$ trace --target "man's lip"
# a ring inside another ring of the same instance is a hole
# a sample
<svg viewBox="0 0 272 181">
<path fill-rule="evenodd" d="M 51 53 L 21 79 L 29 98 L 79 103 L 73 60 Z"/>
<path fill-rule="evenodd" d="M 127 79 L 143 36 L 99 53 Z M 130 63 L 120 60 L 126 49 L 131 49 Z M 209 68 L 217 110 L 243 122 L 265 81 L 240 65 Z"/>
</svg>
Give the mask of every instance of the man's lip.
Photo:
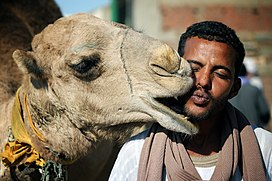
<svg viewBox="0 0 272 181">
<path fill-rule="evenodd" d="M 195 104 L 200 105 L 204 105 L 208 103 L 210 99 L 209 95 L 206 93 L 202 91 L 198 90 L 196 90 L 191 97 L 191 98 Z"/>
</svg>

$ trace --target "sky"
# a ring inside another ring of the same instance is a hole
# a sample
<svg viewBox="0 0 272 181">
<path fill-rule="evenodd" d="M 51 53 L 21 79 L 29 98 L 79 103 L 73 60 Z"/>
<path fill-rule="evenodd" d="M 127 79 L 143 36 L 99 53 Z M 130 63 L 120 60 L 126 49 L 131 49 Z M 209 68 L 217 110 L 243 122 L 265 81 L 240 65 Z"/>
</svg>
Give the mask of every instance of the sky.
<svg viewBox="0 0 272 181">
<path fill-rule="evenodd" d="M 110 3 L 110 0 L 55 0 L 56 2 L 59 6 L 64 16 L 73 14 L 81 12 L 87 12 L 95 9 L 102 6 L 106 5 Z"/>
</svg>

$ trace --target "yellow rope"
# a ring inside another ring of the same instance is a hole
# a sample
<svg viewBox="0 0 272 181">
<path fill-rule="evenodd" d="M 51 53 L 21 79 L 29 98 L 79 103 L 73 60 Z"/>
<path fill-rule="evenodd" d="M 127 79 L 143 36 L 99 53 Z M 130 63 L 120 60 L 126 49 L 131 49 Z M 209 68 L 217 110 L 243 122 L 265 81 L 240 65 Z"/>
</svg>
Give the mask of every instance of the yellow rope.
<svg viewBox="0 0 272 181">
<path fill-rule="evenodd" d="M 7 142 L 5 146 L 4 150 L 0 155 L 2 159 L 3 164 L 8 167 L 13 166 L 20 164 L 30 164 L 34 162 L 35 162 L 35 164 L 40 166 L 44 166 L 45 162 L 45 161 L 36 150 L 26 130 L 25 124 L 24 123 L 22 109 L 21 104 L 19 98 L 19 94 L 20 88 L 16 91 L 16 95 L 12 111 L 12 122 L 11 120 L 12 128 L 12 132 L 15 138 L 15 141 Z M 40 140 L 45 141 L 44 137 L 42 135 L 37 129 L 34 125 L 27 107 L 26 100 L 26 94 L 24 97 L 24 105 L 26 109 L 26 111 L 28 115 L 28 119 L 32 129 L 36 135 L 37 135 Z"/>
<path fill-rule="evenodd" d="M 25 93 L 24 98 L 24 103 L 25 107 L 28 117 L 29 123 L 32 129 L 36 135 L 41 141 L 45 142 L 45 138 L 43 136 L 37 129 L 34 125 L 34 124 L 29 111 L 28 108 L 27 103 L 26 99 L 27 101 L 27 96 Z"/>
</svg>

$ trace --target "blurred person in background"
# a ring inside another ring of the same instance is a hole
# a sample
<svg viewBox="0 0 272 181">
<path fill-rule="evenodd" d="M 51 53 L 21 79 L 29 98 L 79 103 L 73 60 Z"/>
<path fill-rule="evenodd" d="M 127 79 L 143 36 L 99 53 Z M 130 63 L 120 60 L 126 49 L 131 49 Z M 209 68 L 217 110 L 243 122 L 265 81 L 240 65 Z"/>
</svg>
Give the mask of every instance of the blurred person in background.
<svg viewBox="0 0 272 181">
<path fill-rule="evenodd" d="M 251 124 L 255 125 L 259 127 L 265 127 L 268 123 L 270 119 L 270 110 L 269 106 L 261 89 L 251 83 L 250 82 L 250 77 L 248 77 L 248 72 L 246 67 L 245 64 L 243 64 L 240 71 L 239 78 L 241 79 L 242 85 L 237 96 L 229 100 L 232 104 L 234 106 L 242 112 L 248 119 L 251 123 Z M 247 64 L 252 68 L 253 68 L 252 65 Z"/>
<path fill-rule="evenodd" d="M 247 70 L 247 78 L 249 79 L 249 83 L 253 85 L 254 86 L 255 86 L 260 89 L 263 90 L 263 84 L 258 74 L 258 72 L 255 58 L 250 56 L 246 56 L 244 59 L 244 64 Z"/>
</svg>

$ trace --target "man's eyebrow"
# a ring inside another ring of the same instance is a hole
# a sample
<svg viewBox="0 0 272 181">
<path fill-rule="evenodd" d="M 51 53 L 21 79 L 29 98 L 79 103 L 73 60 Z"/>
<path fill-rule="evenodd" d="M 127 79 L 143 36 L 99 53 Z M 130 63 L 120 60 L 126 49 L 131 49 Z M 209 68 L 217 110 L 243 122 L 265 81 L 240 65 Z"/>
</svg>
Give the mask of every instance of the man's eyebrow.
<svg viewBox="0 0 272 181">
<path fill-rule="evenodd" d="M 232 74 L 231 70 L 227 67 L 222 65 L 217 65 L 213 67 L 213 70 L 222 69 L 224 69 L 226 71 L 230 74 Z M 190 60 L 189 58 L 187 61 L 190 63 L 196 64 L 200 66 L 204 66 L 203 65 L 201 62 L 194 60 Z"/>
<path fill-rule="evenodd" d="M 189 60 L 186 60 L 190 63 L 192 63 L 202 66 L 203 64 L 201 62 L 194 60 L 187 59 Z"/>
</svg>

